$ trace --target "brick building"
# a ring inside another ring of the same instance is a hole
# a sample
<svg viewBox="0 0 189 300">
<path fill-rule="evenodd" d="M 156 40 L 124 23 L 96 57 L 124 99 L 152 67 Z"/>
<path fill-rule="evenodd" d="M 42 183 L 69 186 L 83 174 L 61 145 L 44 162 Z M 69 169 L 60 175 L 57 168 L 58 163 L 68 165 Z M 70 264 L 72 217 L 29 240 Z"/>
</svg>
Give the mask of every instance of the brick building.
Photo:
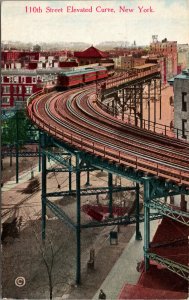
<svg viewBox="0 0 189 300">
<path fill-rule="evenodd" d="M 154 42 L 150 44 L 150 49 L 149 54 L 153 54 L 157 55 L 161 57 L 162 55 L 164 58 L 164 73 L 167 74 L 166 79 L 167 80 L 176 75 L 177 75 L 177 42 L 175 41 L 168 41 L 167 39 L 163 39 L 161 42 L 157 41 Z"/>
<path fill-rule="evenodd" d="M 74 52 L 74 56 L 77 60 L 80 66 L 81 65 L 87 65 L 96 63 L 100 63 L 103 59 L 107 59 L 108 57 L 108 53 L 101 51 L 98 49 L 92 46 L 87 49 L 81 52 Z"/>
<path fill-rule="evenodd" d="M 131 68 L 145 64 L 147 58 L 145 57 L 134 57 L 133 55 L 129 55 L 127 56 L 120 56 L 116 58 L 114 58 L 115 66 L 118 69 L 131 69 Z"/>
<path fill-rule="evenodd" d="M 27 98 L 32 94 L 42 89 L 45 84 L 49 82 L 56 82 L 57 74 L 63 70 L 60 68 L 53 68 L 49 69 L 41 69 L 33 70 L 23 69 L 19 70 L 13 69 L 5 69 L 1 71 L 1 107 L 13 107 L 17 105 L 22 103 L 25 105 Z"/>
<path fill-rule="evenodd" d="M 178 135 L 180 138 L 187 139 L 189 142 L 189 69 L 187 69 L 182 71 L 182 73 L 176 76 L 173 81 L 169 82 L 173 84 L 174 90 L 174 127 L 179 129 Z"/>
</svg>

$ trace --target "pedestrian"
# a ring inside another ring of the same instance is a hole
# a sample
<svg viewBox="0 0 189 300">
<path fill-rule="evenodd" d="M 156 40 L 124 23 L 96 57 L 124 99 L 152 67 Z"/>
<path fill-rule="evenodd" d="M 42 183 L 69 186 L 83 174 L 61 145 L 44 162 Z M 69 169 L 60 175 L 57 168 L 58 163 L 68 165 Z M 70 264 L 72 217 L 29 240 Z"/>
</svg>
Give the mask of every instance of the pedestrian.
<svg viewBox="0 0 189 300">
<path fill-rule="evenodd" d="M 106 295 L 103 291 L 101 288 L 98 299 L 106 299 Z"/>
</svg>

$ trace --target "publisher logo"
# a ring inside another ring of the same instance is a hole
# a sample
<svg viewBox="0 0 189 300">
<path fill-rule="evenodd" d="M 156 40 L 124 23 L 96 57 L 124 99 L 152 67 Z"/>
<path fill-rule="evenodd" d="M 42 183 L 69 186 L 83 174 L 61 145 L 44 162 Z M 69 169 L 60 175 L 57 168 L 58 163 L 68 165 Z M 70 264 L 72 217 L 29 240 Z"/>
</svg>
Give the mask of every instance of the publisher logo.
<svg viewBox="0 0 189 300">
<path fill-rule="evenodd" d="M 26 282 L 24 277 L 17 277 L 15 280 L 15 285 L 18 287 L 23 287 L 24 286 Z"/>
</svg>

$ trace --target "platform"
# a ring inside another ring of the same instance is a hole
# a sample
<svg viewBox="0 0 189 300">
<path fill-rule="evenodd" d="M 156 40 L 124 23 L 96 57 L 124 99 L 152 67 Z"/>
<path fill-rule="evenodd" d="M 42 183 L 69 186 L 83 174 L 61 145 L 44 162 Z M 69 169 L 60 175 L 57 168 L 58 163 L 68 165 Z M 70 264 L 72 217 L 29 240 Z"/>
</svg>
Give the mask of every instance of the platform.
<svg viewBox="0 0 189 300">
<path fill-rule="evenodd" d="M 137 270 L 137 264 L 143 260 L 143 241 L 136 241 L 135 238 L 135 234 L 134 234 L 126 248 L 113 267 L 99 289 L 96 293 L 92 299 L 94 300 L 98 299 L 98 296 L 101 288 L 105 293 L 107 299 L 118 299 L 121 290 L 126 282 L 129 284 L 136 284 L 139 279 L 141 274 Z M 161 221 L 157 220 L 150 223 L 151 227 L 151 240 L 154 235 L 158 226 Z M 144 225 L 143 223 L 140 225 L 142 236 L 144 236 Z"/>
</svg>

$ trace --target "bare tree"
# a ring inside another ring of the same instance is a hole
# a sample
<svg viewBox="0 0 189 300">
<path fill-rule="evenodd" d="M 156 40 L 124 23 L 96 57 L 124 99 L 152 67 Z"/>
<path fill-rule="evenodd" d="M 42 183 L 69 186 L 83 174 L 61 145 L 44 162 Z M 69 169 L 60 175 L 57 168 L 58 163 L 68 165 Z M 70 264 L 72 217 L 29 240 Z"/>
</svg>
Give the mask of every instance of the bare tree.
<svg viewBox="0 0 189 300">
<path fill-rule="evenodd" d="M 40 235 L 39 237 L 39 234 L 35 224 L 35 221 L 31 219 L 31 218 L 27 212 L 26 213 L 26 209 L 24 209 L 24 210 L 27 220 L 31 221 L 31 227 L 35 237 L 42 260 L 46 269 L 48 277 L 49 295 L 49 300 L 53 299 L 53 286 L 54 288 L 53 281 L 53 271 L 54 261 L 55 257 L 60 250 L 62 249 L 62 245 L 60 245 L 55 251 L 55 245 L 52 240 L 51 237 L 46 237 L 45 241 L 44 239 L 43 241 Z M 65 281 L 61 283 L 63 283 L 67 285 L 71 285 L 67 282 Z"/>
</svg>

